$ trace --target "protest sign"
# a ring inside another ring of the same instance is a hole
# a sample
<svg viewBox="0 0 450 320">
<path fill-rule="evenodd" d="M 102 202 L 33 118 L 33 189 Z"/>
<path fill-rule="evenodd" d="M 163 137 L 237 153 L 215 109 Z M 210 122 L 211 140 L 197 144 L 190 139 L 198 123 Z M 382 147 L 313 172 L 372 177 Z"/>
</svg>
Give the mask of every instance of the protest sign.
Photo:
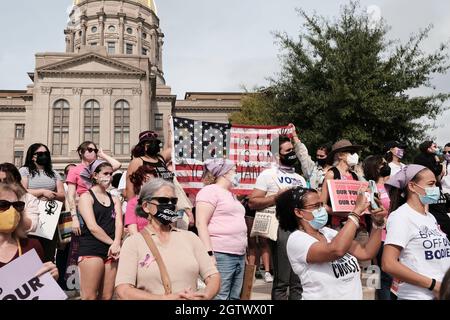
<svg viewBox="0 0 450 320">
<path fill-rule="evenodd" d="M 61 211 L 63 203 L 59 201 L 54 200 L 48 201 L 44 201 L 40 200 L 38 205 L 39 207 L 39 219 L 37 228 L 35 232 L 30 232 L 29 234 L 44 238 L 51 240 L 53 239 L 57 225 L 58 225 L 59 218 Z"/>
<path fill-rule="evenodd" d="M 354 208 L 358 194 L 358 190 L 362 187 L 367 188 L 369 182 L 350 180 L 328 180 L 327 183 L 333 211 L 336 212 L 351 212 Z"/>
<path fill-rule="evenodd" d="M 50 274 L 49 272 L 39 277 L 36 277 L 36 273 L 40 270 L 43 264 L 34 249 L 24 254 L 6 265 L 0 269 L 0 300 L 63 300 L 67 299 L 67 296 Z"/>
</svg>

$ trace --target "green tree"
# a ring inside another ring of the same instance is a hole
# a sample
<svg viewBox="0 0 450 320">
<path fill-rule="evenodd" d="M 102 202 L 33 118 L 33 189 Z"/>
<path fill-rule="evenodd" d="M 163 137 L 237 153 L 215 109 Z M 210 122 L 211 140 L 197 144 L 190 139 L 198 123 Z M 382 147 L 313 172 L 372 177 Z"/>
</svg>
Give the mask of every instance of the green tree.
<svg viewBox="0 0 450 320">
<path fill-rule="evenodd" d="M 450 67 L 448 61 L 447 44 L 442 44 L 434 53 L 426 54 L 421 49 L 421 45 L 428 36 L 431 26 L 410 37 L 409 41 L 403 44 L 386 39 L 389 28 L 384 20 L 373 23 L 367 14 L 361 10 L 360 4 L 353 1 L 343 7 L 339 17 L 333 21 L 316 15 L 309 15 L 302 9 L 297 10 L 304 21 L 302 31 L 296 40 L 284 33 L 279 33 L 275 35 L 283 50 L 281 58 L 282 70 L 276 79 L 271 79 L 270 95 L 265 95 L 267 99 L 272 100 L 259 109 L 248 112 L 248 107 L 244 106 L 242 115 L 234 115 L 234 118 L 245 118 L 249 124 L 261 112 L 267 112 L 272 123 L 285 124 L 292 122 L 296 125 L 302 140 L 310 147 L 314 148 L 323 143 L 334 142 L 342 138 L 367 146 L 365 152 L 380 153 L 384 143 L 389 140 L 401 140 L 412 146 L 424 138 L 426 133 L 432 126 L 419 119 L 434 119 L 444 111 L 444 103 L 450 96 L 445 93 L 434 93 L 424 96 L 411 96 L 411 90 L 424 87 L 432 88 L 431 81 L 433 75 L 446 73 Z"/>
</svg>

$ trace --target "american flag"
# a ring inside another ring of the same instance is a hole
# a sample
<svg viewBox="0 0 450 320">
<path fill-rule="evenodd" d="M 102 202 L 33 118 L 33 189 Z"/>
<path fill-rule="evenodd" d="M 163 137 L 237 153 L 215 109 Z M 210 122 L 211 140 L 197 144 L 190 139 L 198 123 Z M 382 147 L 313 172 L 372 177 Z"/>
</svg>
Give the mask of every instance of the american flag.
<svg viewBox="0 0 450 320">
<path fill-rule="evenodd" d="M 209 122 L 177 117 L 173 117 L 173 156 L 177 179 L 187 193 L 197 193 L 203 186 L 201 179 L 203 172 L 203 162 L 210 158 L 229 158 L 237 164 L 237 171 L 240 175 L 241 180 L 240 185 L 233 191 L 238 194 L 247 194 L 251 192 L 256 179 L 260 172 L 271 165 L 275 160 L 271 149 L 272 141 L 281 134 L 288 134 L 290 130 L 286 127 L 248 126 L 231 126 L 230 124 Z"/>
</svg>

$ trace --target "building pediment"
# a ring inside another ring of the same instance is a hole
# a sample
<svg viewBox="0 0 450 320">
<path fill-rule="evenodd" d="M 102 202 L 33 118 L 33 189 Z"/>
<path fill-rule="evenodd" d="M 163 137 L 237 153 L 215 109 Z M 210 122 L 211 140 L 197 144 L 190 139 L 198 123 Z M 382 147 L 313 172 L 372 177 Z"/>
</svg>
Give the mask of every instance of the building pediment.
<svg viewBox="0 0 450 320">
<path fill-rule="evenodd" d="M 145 77 L 146 73 L 144 70 L 135 67 L 108 57 L 106 57 L 96 53 L 88 53 L 80 56 L 40 67 L 36 70 L 38 75 L 43 76 L 96 76 L 100 77 L 104 76 L 119 77 Z"/>
</svg>

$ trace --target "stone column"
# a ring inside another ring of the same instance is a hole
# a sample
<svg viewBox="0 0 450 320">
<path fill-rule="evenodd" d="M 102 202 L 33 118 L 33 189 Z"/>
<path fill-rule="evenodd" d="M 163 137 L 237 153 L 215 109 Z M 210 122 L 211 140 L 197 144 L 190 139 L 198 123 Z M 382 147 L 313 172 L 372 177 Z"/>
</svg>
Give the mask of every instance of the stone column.
<svg viewBox="0 0 450 320">
<path fill-rule="evenodd" d="M 152 29 L 150 32 L 151 41 L 150 39 L 151 46 L 150 51 L 151 52 L 150 57 L 151 63 L 152 65 L 156 65 L 157 63 L 157 49 L 158 35 L 155 29 Z"/>
<path fill-rule="evenodd" d="M 105 14 L 103 11 L 103 7 L 101 12 L 97 13 L 98 17 L 99 29 L 100 35 L 99 46 L 105 46 Z"/>
<path fill-rule="evenodd" d="M 141 17 L 138 17 L 137 37 L 137 54 L 141 56 L 142 52 L 143 47 L 142 42 L 143 24 L 145 20 L 140 16 Z"/>
<path fill-rule="evenodd" d="M 119 18 L 119 52 L 120 54 L 124 54 L 124 45 L 125 19 L 126 15 L 124 13 L 120 13 L 118 14 Z"/>
<path fill-rule="evenodd" d="M 66 52 L 69 53 L 75 52 L 74 51 L 74 35 L 73 31 L 69 29 L 65 29 L 64 32 L 65 36 L 66 34 L 65 40 L 66 38 Z"/>
</svg>

